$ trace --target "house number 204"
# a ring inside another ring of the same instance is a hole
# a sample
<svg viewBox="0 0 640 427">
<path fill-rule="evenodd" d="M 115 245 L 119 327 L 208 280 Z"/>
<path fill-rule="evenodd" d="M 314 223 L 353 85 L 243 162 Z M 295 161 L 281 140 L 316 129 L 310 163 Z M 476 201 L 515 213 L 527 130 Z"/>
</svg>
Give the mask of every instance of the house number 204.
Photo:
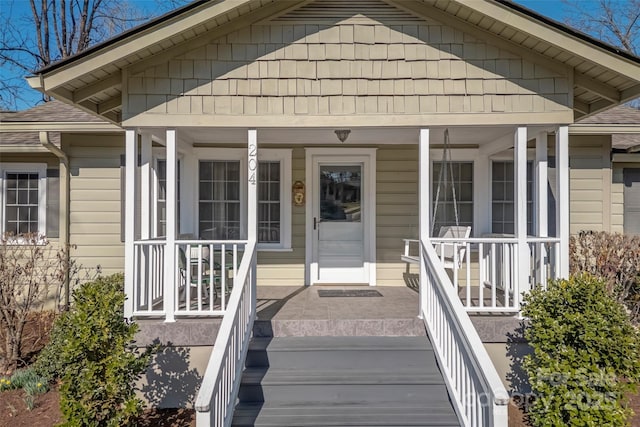
<svg viewBox="0 0 640 427">
<path fill-rule="evenodd" d="M 257 148 L 255 144 L 249 144 L 248 155 L 248 164 L 249 176 L 248 180 L 252 185 L 256 185 L 256 172 L 258 163 L 257 160 Z"/>
</svg>

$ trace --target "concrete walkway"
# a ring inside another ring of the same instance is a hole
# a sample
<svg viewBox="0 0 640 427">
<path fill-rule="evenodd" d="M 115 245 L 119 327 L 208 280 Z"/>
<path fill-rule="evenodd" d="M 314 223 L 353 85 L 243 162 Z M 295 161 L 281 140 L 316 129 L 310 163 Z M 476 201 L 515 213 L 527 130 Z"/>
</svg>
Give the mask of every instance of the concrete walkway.
<svg viewBox="0 0 640 427">
<path fill-rule="evenodd" d="M 257 318 L 254 330 L 255 336 L 425 336 L 425 330 L 422 321 L 417 318 L 418 310 L 418 293 L 406 287 L 387 287 L 314 286 L 310 287 L 258 287 L 257 304 Z M 334 291 L 345 290 L 376 290 L 382 295 L 371 297 L 352 296 L 322 297 L 318 294 L 322 290 Z"/>
</svg>

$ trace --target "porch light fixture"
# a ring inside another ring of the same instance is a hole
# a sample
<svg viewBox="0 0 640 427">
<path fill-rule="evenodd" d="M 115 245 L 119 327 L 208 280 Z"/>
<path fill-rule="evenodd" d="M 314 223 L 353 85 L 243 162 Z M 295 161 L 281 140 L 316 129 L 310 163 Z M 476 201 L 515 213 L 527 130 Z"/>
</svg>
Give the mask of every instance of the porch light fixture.
<svg viewBox="0 0 640 427">
<path fill-rule="evenodd" d="M 340 142 L 344 143 L 348 137 L 350 135 L 351 131 L 350 129 L 337 129 L 339 130 L 335 130 L 335 133 Z"/>
</svg>

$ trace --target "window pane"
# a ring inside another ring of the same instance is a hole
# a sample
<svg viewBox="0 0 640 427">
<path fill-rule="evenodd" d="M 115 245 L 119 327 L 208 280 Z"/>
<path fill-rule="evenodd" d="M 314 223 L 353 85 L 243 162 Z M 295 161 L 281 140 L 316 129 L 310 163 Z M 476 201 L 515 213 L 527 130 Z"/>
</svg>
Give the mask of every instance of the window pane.
<svg viewBox="0 0 640 427">
<path fill-rule="evenodd" d="M 514 211 L 515 207 L 514 200 L 514 167 L 512 161 L 494 161 L 492 164 L 492 233 L 498 233 L 513 234 L 515 229 L 514 220 Z M 532 162 L 527 162 L 527 203 L 528 201 L 527 215 L 528 233 L 533 234 L 532 195 L 533 195 Z"/>
<path fill-rule="evenodd" d="M 7 204 L 10 205 L 16 204 L 17 200 L 17 194 L 16 190 L 7 190 L 6 195 L 7 193 Z"/>
<path fill-rule="evenodd" d="M 280 216 L 280 163 L 276 161 L 263 161 L 259 163 L 260 174 L 258 191 L 259 209 L 259 225 L 258 241 L 264 243 L 280 243 L 280 226 L 279 222 Z"/>
<path fill-rule="evenodd" d="M 39 199 L 38 195 L 39 177 L 39 173 L 7 173 L 4 177 L 5 191 L 4 195 L 5 199 L 5 210 L 4 231 L 12 233 L 34 233 L 38 232 L 38 223 Z"/>
<path fill-rule="evenodd" d="M 240 239 L 240 161 L 200 161 L 199 184 L 200 191 L 199 196 L 199 236 L 204 239 Z"/>
<path fill-rule="evenodd" d="M 442 162 L 433 162 L 433 187 L 432 192 L 433 196 L 433 209 L 436 211 L 433 233 L 437 236 L 443 226 L 456 226 L 456 210 L 458 218 L 458 224 L 462 226 L 473 226 L 473 162 L 448 162 L 446 169 L 442 171 L 444 176 L 440 177 L 440 172 L 443 168 Z M 453 188 L 455 187 L 455 198 L 456 202 L 454 206 Z M 453 183 L 451 176 L 453 173 Z"/>
</svg>

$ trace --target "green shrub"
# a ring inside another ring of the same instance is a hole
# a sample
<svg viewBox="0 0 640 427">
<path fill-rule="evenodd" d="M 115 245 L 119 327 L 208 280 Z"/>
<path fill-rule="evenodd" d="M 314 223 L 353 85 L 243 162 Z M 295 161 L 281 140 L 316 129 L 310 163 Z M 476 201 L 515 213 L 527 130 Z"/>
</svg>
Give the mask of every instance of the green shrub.
<svg viewBox="0 0 640 427">
<path fill-rule="evenodd" d="M 143 408 L 143 403 L 135 394 L 135 384 L 150 362 L 152 347 L 138 355 L 132 344 L 138 326 L 126 321 L 123 314 L 124 296 L 122 275 L 115 275 L 84 284 L 73 293 L 74 301 L 70 311 L 65 313 L 55 322 L 51 343 L 46 347 L 36 365 L 38 373 L 54 378 L 61 378 L 60 403 L 65 426 L 121 426 L 132 425 Z"/>
<path fill-rule="evenodd" d="M 636 390 L 636 385 L 640 378 L 640 334 L 631 322 L 625 308 L 606 291 L 606 284 L 600 279 L 585 274 L 549 283 L 548 290 L 535 289 L 524 298 L 523 315 L 530 319 L 525 331 L 525 337 L 533 349 L 533 353 L 525 357 L 524 368 L 527 373 L 535 398 L 529 414 L 533 426 L 627 426 L 632 412 L 626 408 L 625 393 Z"/>
</svg>

